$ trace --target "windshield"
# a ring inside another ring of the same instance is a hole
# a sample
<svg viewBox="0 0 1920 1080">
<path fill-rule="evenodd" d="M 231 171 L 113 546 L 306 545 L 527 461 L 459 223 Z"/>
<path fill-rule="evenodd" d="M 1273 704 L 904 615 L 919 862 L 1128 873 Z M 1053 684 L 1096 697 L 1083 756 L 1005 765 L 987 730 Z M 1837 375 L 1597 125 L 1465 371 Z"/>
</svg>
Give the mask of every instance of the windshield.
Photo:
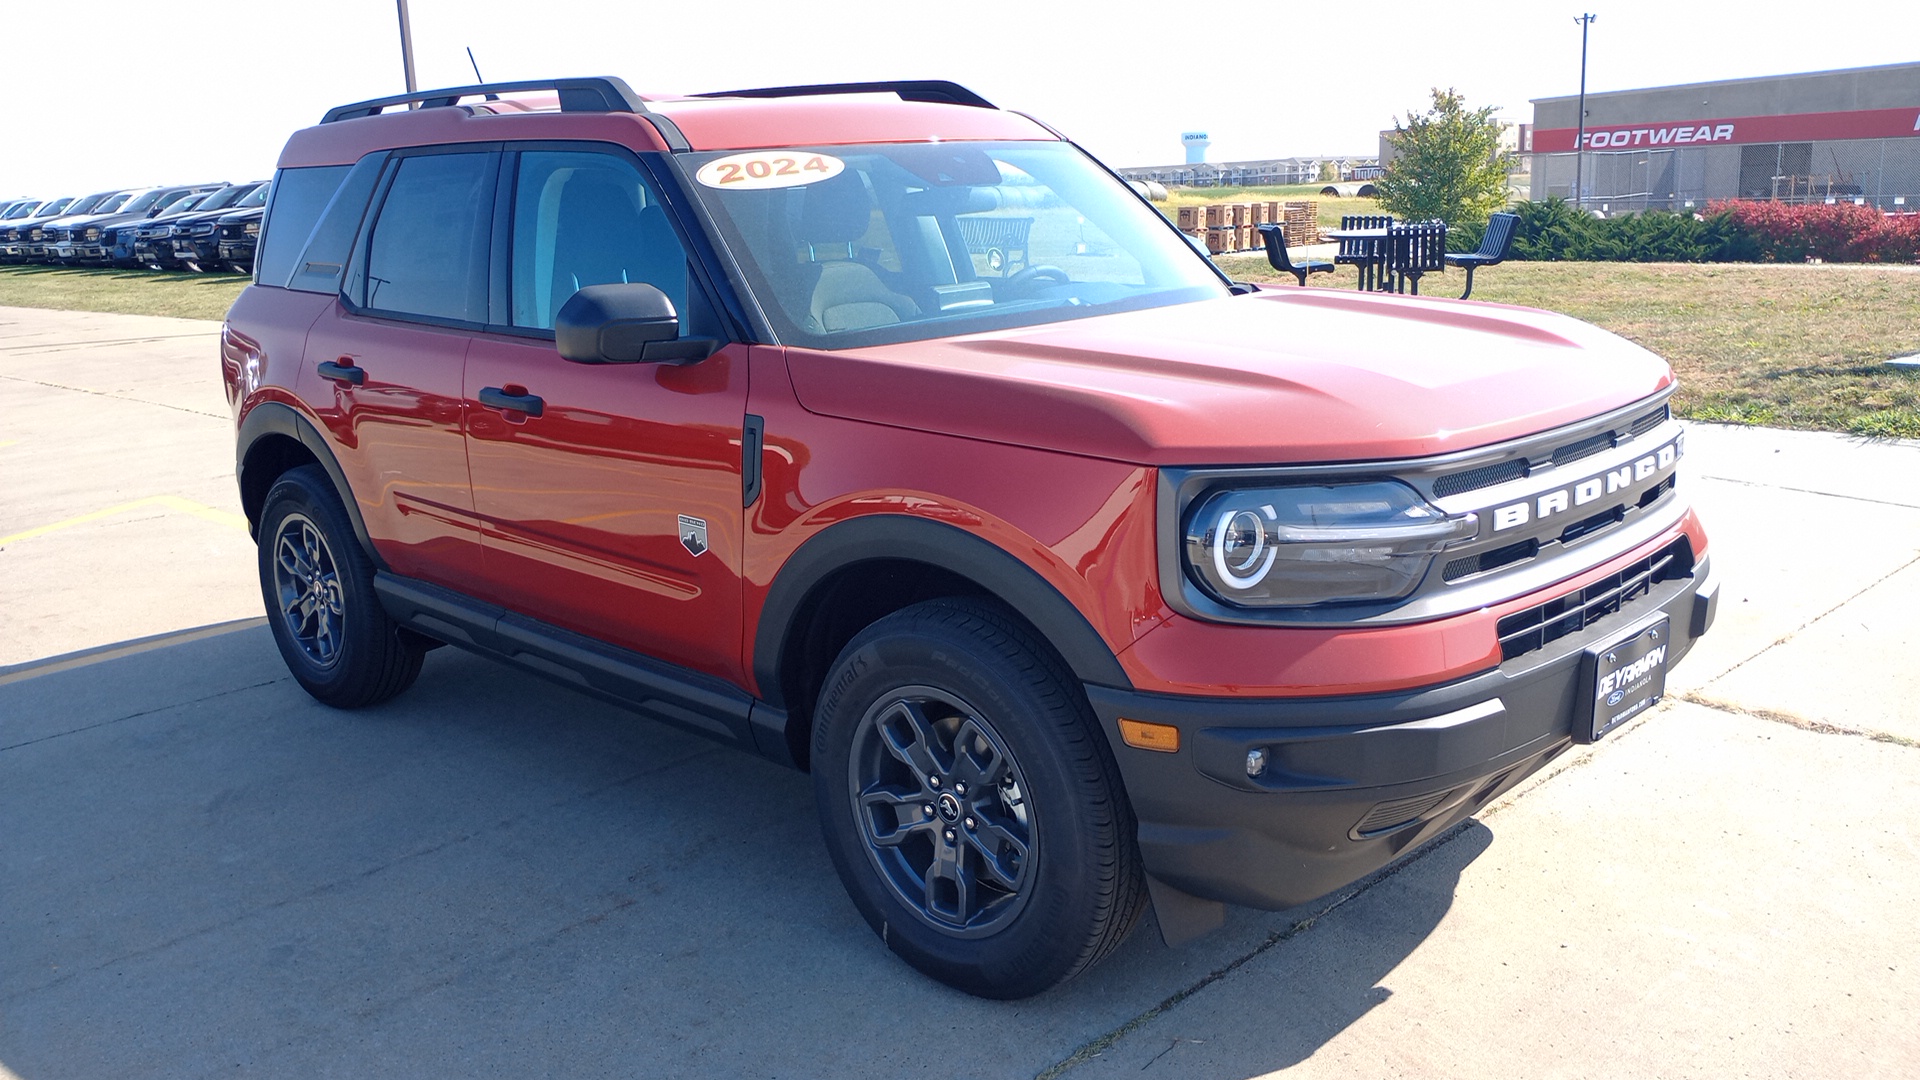
<svg viewBox="0 0 1920 1080">
<path fill-rule="evenodd" d="M 38 208 L 31 216 L 36 217 L 52 216 L 61 213 L 73 201 L 72 197 L 64 197 L 52 200 Z"/>
<path fill-rule="evenodd" d="M 166 207 L 166 212 L 172 214 L 182 213 L 202 206 L 202 200 L 206 197 L 198 194 L 189 194 Z"/>
<path fill-rule="evenodd" d="M 200 210 L 212 210 L 224 208 L 231 205 L 237 200 L 253 191 L 259 185 L 233 185 L 212 194 L 202 203 L 198 205 Z"/>
<path fill-rule="evenodd" d="M 91 212 L 105 200 L 109 197 L 110 193 L 103 193 L 80 198 L 65 209 L 64 213 L 68 216 L 78 216 Z"/>
<path fill-rule="evenodd" d="M 270 184 L 262 183 L 243 198 L 232 204 L 237 209 L 264 206 L 267 200 Z"/>
<path fill-rule="evenodd" d="M 685 155 L 695 179 L 692 189 L 707 206 L 738 265 L 782 341 L 822 348 L 846 348 L 1016 327 L 1227 295 L 1224 279 L 1162 217 L 1070 144 L 1054 142 L 897 144 Z"/>
<path fill-rule="evenodd" d="M 142 212 L 156 205 L 166 196 L 180 194 L 161 191 L 151 191 L 139 196 L 124 207 L 125 211 L 133 213 Z"/>
<path fill-rule="evenodd" d="M 37 204 L 31 201 L 27 201 L 16 205 L 10 208 L 6 214 L 6 219 L 11 220 L 27 217 L 36 208 Z"/>
<path fill-rule="evenodd" d="M 121 193 L 112 196 L 92 209 L 91 213 L 104 215 L 118 211 L 132 197 L 132 193 Z"/>
</svg>

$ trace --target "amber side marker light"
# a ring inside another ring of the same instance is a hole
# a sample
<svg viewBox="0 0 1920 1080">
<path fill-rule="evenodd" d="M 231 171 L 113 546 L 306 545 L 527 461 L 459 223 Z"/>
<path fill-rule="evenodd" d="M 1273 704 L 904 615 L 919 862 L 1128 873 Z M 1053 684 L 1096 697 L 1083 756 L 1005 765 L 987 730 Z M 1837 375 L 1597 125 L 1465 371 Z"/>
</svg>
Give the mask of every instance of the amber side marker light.
<svg viewBox="0 0 1920 1080">
<path fill-rule="evenodd" d="M 1171 753 L 1178 751 L 1180 739 L 1179 729 L 1170 725 L 1150 723 L 1121 718 L 1118 722 L 1123 740 L 1127 745 L 1144 750 Z"/>
</svg>

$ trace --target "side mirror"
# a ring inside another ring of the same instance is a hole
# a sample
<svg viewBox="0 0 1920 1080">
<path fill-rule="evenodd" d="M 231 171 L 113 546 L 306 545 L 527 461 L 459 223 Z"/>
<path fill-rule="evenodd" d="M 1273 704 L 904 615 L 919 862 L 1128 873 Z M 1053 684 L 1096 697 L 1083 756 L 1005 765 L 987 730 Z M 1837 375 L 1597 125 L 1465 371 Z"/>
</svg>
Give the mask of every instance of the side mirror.
<svg viewBox="0 0 1920 1080">
<path fill-rule="evenodd" d="M 567 300 L 555 315 L 555 348 L 565 360 L 580 363 L 690 363 L 706 358 L 719 344 L 711 339 L 680 339 L 678 317 L 672 303 L 659 288 L 647 283 L 613 283 L 583 287 Z"/>
</svg>

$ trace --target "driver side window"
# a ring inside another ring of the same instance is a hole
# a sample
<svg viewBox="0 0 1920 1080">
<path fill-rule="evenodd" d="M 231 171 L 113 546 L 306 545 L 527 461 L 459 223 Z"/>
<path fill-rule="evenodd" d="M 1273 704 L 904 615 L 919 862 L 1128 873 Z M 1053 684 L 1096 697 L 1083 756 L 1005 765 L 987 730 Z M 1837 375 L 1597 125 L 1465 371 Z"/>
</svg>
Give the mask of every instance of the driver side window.
<svg viewBox="0 0 1920 1080">
<path fill-rule="evenodd" d="M 528 151 L 519 156 L 512 229 L 512 325 L 551 330 L 555 314 L 574 293 L 587 285 L 642 281 L 660 289 L 674 305 L 684 334 L 688 332 L 688 270 L 686 254 L 653 187 L 629 160 L 595 151 Z"/>
</svg>

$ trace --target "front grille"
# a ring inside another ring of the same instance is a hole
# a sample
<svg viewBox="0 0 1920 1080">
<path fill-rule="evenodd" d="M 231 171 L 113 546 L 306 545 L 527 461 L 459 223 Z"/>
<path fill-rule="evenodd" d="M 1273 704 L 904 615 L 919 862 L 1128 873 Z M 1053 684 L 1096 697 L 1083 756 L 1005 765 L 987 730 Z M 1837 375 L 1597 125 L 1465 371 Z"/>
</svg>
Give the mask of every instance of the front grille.
<svg viewBox="0 0 1920 1080">
<path fill-rule="evenodd" d="M 1670 418 L 1670 406 L 1664 404 L 1614 429 L 1589 434 L 1577 440 L 1534 453 L 1533 458 L 1519 457 L 1484 465 L 1442 477 L 1433 483 L 1433 493 L 1436 498 L 1444 498 L 1488 487 L 1529 476 L 1536 465 L 1561 466 L 1610 449 L 1627 440 L 1654 430 Z"/>
<path fill-rule="evenodd" d="M 1523 459 L 1514 459 L 1443 477 L 1434 484 L 1435 495 L 1442 498 L 1452 495 L 1488 487 L 1523 477 L 1527 474 L 1527 462 Z"/>
<path fill-rule="evenodd" d="M 1633 422 L 1629 429 L 1630 434 L 1636 437 L 1659 426 L 1667 421 L 1670 416 L 1670 406 L 1664 405 L 1657 410 L 1642 417 Z"/>
<path fill-rule="evenodd" d="M 1504 661 L 1538 650 L 1553 641 L 1582 630 L 1616 614 L 1636 600 L 1649 595 L 1654 584 L 1689 577 L 1693 567 L 1690 543 L 1682 537 L 1666 548 L 1592 584 L 1504 618 L 1496 625 Z"/>
</svg>

